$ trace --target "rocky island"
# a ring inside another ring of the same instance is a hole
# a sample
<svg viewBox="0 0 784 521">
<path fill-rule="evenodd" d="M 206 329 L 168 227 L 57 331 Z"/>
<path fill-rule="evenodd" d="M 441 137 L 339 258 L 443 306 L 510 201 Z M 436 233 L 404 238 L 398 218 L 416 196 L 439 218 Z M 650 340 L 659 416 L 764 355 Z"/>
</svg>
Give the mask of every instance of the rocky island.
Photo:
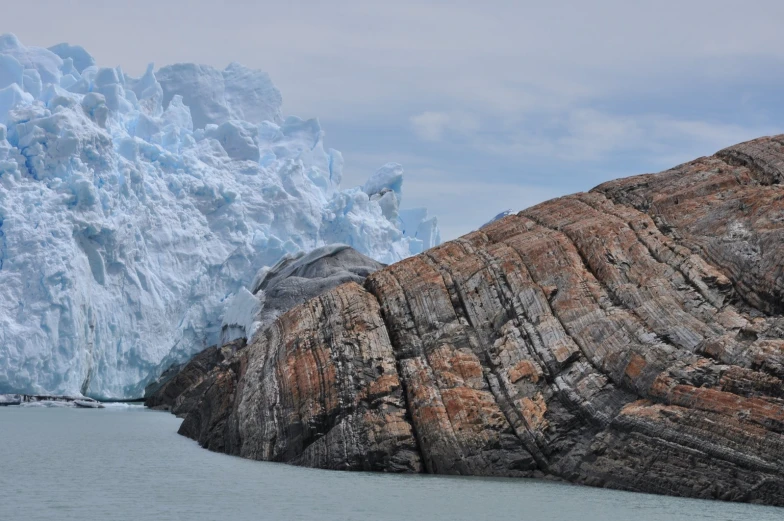
<svg viewBox="0 0 784 521">
<path fill-rule="evenodd" d="M 475 232 L 369 274 L 366 278 L 328 288 L 278 316 L 245 345 L 242 341 L 206 354 L 185 366 L 178 390 L 153 389 L 149 399 L 184 416 L 179 432 L 209 449 L 248 458 L 330 469 L 520 477 L 549 477 L 586 485 L 681 496 L 784 505 L 784 151 L 784 135 L 740 144 L 659 174 L 643 175 L 605 183 L 590 191 L 552 200 L 493 222 Z"/>
</svg>

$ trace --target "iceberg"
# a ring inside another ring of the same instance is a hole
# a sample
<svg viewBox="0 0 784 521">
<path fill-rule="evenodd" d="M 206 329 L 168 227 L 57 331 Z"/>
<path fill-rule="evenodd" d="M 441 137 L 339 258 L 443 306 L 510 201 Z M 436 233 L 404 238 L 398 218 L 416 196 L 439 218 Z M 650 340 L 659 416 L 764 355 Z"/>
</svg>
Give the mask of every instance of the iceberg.
<svg viewBox="0 0 784 521">
<path fill-rule="evenodd" d="M 194 64 L 178 64 L 157 69 L 151 64 L 140 78 L 128 75 L 120 68 L 100 67 L 84 48 L 63 43 L 47 49 L 23 45 L 14 35 L 0 35 L 0 393 L 85 395 L 101 399 L 127 399 L 141 396 L 145 385 L 173 361 L 182 361 L 218 341 L 226 314 L 235 321 L 249 321 L 248 316 L 233 317 L 256 297 L 248 292 L 255 275 L 286 257 L 340 242 L 382 263 L 394 262 L 440 243 L 436 220 L 422 210 L 401 211 L 402 167 L 394 162 L 383 166 L 361 187 L 341 189 L 343 155 L 325 146 L 320 122 L 281 114 L 282 96 L 267 75 L 232 62 L 225 70 Z"/>
</svg>

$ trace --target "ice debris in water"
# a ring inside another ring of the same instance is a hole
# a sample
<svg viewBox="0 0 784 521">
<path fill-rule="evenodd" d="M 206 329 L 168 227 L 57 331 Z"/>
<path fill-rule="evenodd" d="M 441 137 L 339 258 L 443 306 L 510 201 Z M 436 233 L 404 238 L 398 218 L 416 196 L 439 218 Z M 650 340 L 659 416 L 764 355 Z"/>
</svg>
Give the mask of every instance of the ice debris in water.
<svg viewBox="0 0 784 521">
<path fill-rule="evenodd" d="M 101 398 L 139 397 L 146 382 L 160 371 L 162 361 L 182 360 L 217 340 L 227 302 L 243 291 L 261 267 L 274 265 L 282 256 L 332 243 L 344 243 L 379 261 L 390 263 L 440 243 L 437 224 L 424 210 L 400 211 L 402 170 L 399 164 L 386 164 L 361 187 L 340 190 L 343 158 L 338 151 L 324 147 L 319 121 L 280 116 L 281 96 L 266 74 L 233 63 L 223 70 L 188 63 L 155 69 L 152 65 L 138 79 L 125 74 L 121 68 L 98 67 L 90 54 L 79 46 L 60 44 L 48 49 L 23 46 L 14 35 L 0 36 L 0 392 L 83 394 Z"/>
</svg>

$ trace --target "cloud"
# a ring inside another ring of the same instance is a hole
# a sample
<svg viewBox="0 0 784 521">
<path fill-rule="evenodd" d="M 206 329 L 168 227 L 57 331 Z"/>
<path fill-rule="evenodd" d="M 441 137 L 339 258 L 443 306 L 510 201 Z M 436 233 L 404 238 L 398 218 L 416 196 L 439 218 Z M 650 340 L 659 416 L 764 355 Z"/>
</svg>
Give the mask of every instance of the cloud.
<svg viewBox="0 0 784 521">
<path fill-rule="evenodd" d="M 422 113 L 411 117 L 410 122 L 414 133 L 421 139 L 427 141 L 442 141 L 449 133 L 453 136 L 464 137 L 477 130 L 479 124 L 476 118 L 469 114 L 458 112 L 449 113 L 443 112 L 426 111 Z"/>
<path fill-rule="evenodd" d="M 554 145 L 564 158 L 573 161 L 606 161 L 610 155 L 621 153 L 632 153 L 642 156 L 654 156 L 666 160 L 675 153 L 702 150 L 702 154 L 711 153 L 730 145 L 764 135 L 777 132 L 777 128 L 771 125 L 741 125 L 682 118 L 675 115 L 651 113 L 614 115 L 591 109 L 579 109 L 570 113 L 564 134 L 554 139 Z"/>
<path fill-rule="evenodd" d="M 562 194 L 558 188 L 539 186 L 517 182 L 490 182 L 480 179 L 455 179 L 454 173 L 433 169 L 423 168 L 407 170 L 404 182 L 404 202 L 406 207 L 427 206 L 431 215 L 437 215 L 443 239 L 452 239 L 476 229 L 504 210 L 509 209 L 519 211 Z"/>
<path fill-rule="evenodd" d="M 283 93 L 285 113 L 321 118 L 329 145 L 342 151 L 346 159 L 345 185 L 361 182 L 385 161 L 400 161 L 406 169 L 406 202 L 438 207 L 444 229 L 466 230 L 532 193 L 566 194 L 621 175 L 660 170 L 737 142 L 784 130 L 784 106 L 779 99 L 784 77 L 784 3 L 777 0 L 752 0 L 750 8 L 739 9 L 734 0 L 634 2 L 615 0 L 544 2 L 529 0 L 453 0 L 449 2 L 346 0 L 339 2 L 224 2 L 218 10 L 213 1 L 166 2 L 143 0 L 131 2 L 31 0 L 4 4 L 0 32 L 14 32 L 28 45 L 48 46 L 64 41 L 84 45 L 103 66 L 121 65 L 129 74 L 141 74 L 149 61 L 162 65 L 189 60 L 224 68 L 232 60 L 267 71 Z M 57 24 L 40 24 L 42 14 Z"/>
<path fill-rule="evenodd" d="M 554 111 L 530 115 L 522 122 L 512 125 L 504 125 L 495 118 L 475 119 L 473 130 L 475 138 L 468 142 L 454 142 L 455 147 L 469 146 L 482 153 L 518 159 L 540 158 L 557 161 L 602 163 L 615 156 L 632 154 L 638 158 L 657 158 L 666 162 L 677 156 L 682 157 L 686 154 L 706 155 L 730 145 L 764 135 L 779 133 L 782 127 L 769 124 L 739 124 L 683 118 L 676 115 L 656 113 L 615 114 L 588 107 L 580 107 L 565 111 Z M 432 121 L 429 135 L 422 127 L 418 134 L 423 138 L 437 136 L 441 142 L 450 136 L 442 131 L 443 120 Z"/>
<path fill-rule="evenodd" d="M 440 141 L 443 137 L 444 132 L 450 121 L 449 115 L 445 113 L 433 112 L 427 111 L 415 116 L 412 116 L 410 120 L 415 134 L 422 139 L 428 141 Z"/>
</svg>

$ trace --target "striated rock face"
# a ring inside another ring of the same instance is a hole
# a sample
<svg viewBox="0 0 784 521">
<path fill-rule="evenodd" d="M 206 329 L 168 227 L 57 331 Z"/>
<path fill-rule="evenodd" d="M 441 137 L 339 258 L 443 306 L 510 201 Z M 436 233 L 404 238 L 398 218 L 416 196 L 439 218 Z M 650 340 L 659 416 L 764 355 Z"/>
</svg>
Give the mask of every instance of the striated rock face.
<svg viewBox="0 0 784 521">
<path fill-rule="evenodd" d="M 210 449 L 252 458 L 325 468 L 497 476 L 548 476 L 589 485 L 675 495 L 784 505 L 784 154 L 784 135 L 745 143 L 659 174 L 639 176 L 606 183 L 587 193 L 556 199 L 491 223 L 480 230 L 372 274 L 362 285 L 348 282 L 286 312 L 247 347 L 213 371 L 214 383 L 201 394 L 179 431 Z"/>
<path fill-rule="evenodd" d="M 218 372 L 215 370 L 228 361 L 238 351 L 246 346 L 245 339 L 237 339 L 221 347 L 212 346 L 199 353 L 184 365 L 175 365 L 166 370 L 157 381 L 150 384 L 145 390 L 145 406 L 155 409 L 170 411 L 179 416 L 183 416 L 192 410 L 199 402 L 206 389 L 213 384 Z"/>
<path fill-rule="evenodd" d="M 186 417 L 179 431 L 208 448 L 255 459 L 282 461 L 308 466 L 337 469 L 420 471 L 421 463 L 411 425 L 406 419 L 405 401 L 391 344 L 375 298 L 354 282 L 338 287 L 291 310 L 274 323 L 252 347 L 243 351 L 228 370 L 220 373 L 214 385 L 205 392 L 201 405 Z"/>
</svg>

